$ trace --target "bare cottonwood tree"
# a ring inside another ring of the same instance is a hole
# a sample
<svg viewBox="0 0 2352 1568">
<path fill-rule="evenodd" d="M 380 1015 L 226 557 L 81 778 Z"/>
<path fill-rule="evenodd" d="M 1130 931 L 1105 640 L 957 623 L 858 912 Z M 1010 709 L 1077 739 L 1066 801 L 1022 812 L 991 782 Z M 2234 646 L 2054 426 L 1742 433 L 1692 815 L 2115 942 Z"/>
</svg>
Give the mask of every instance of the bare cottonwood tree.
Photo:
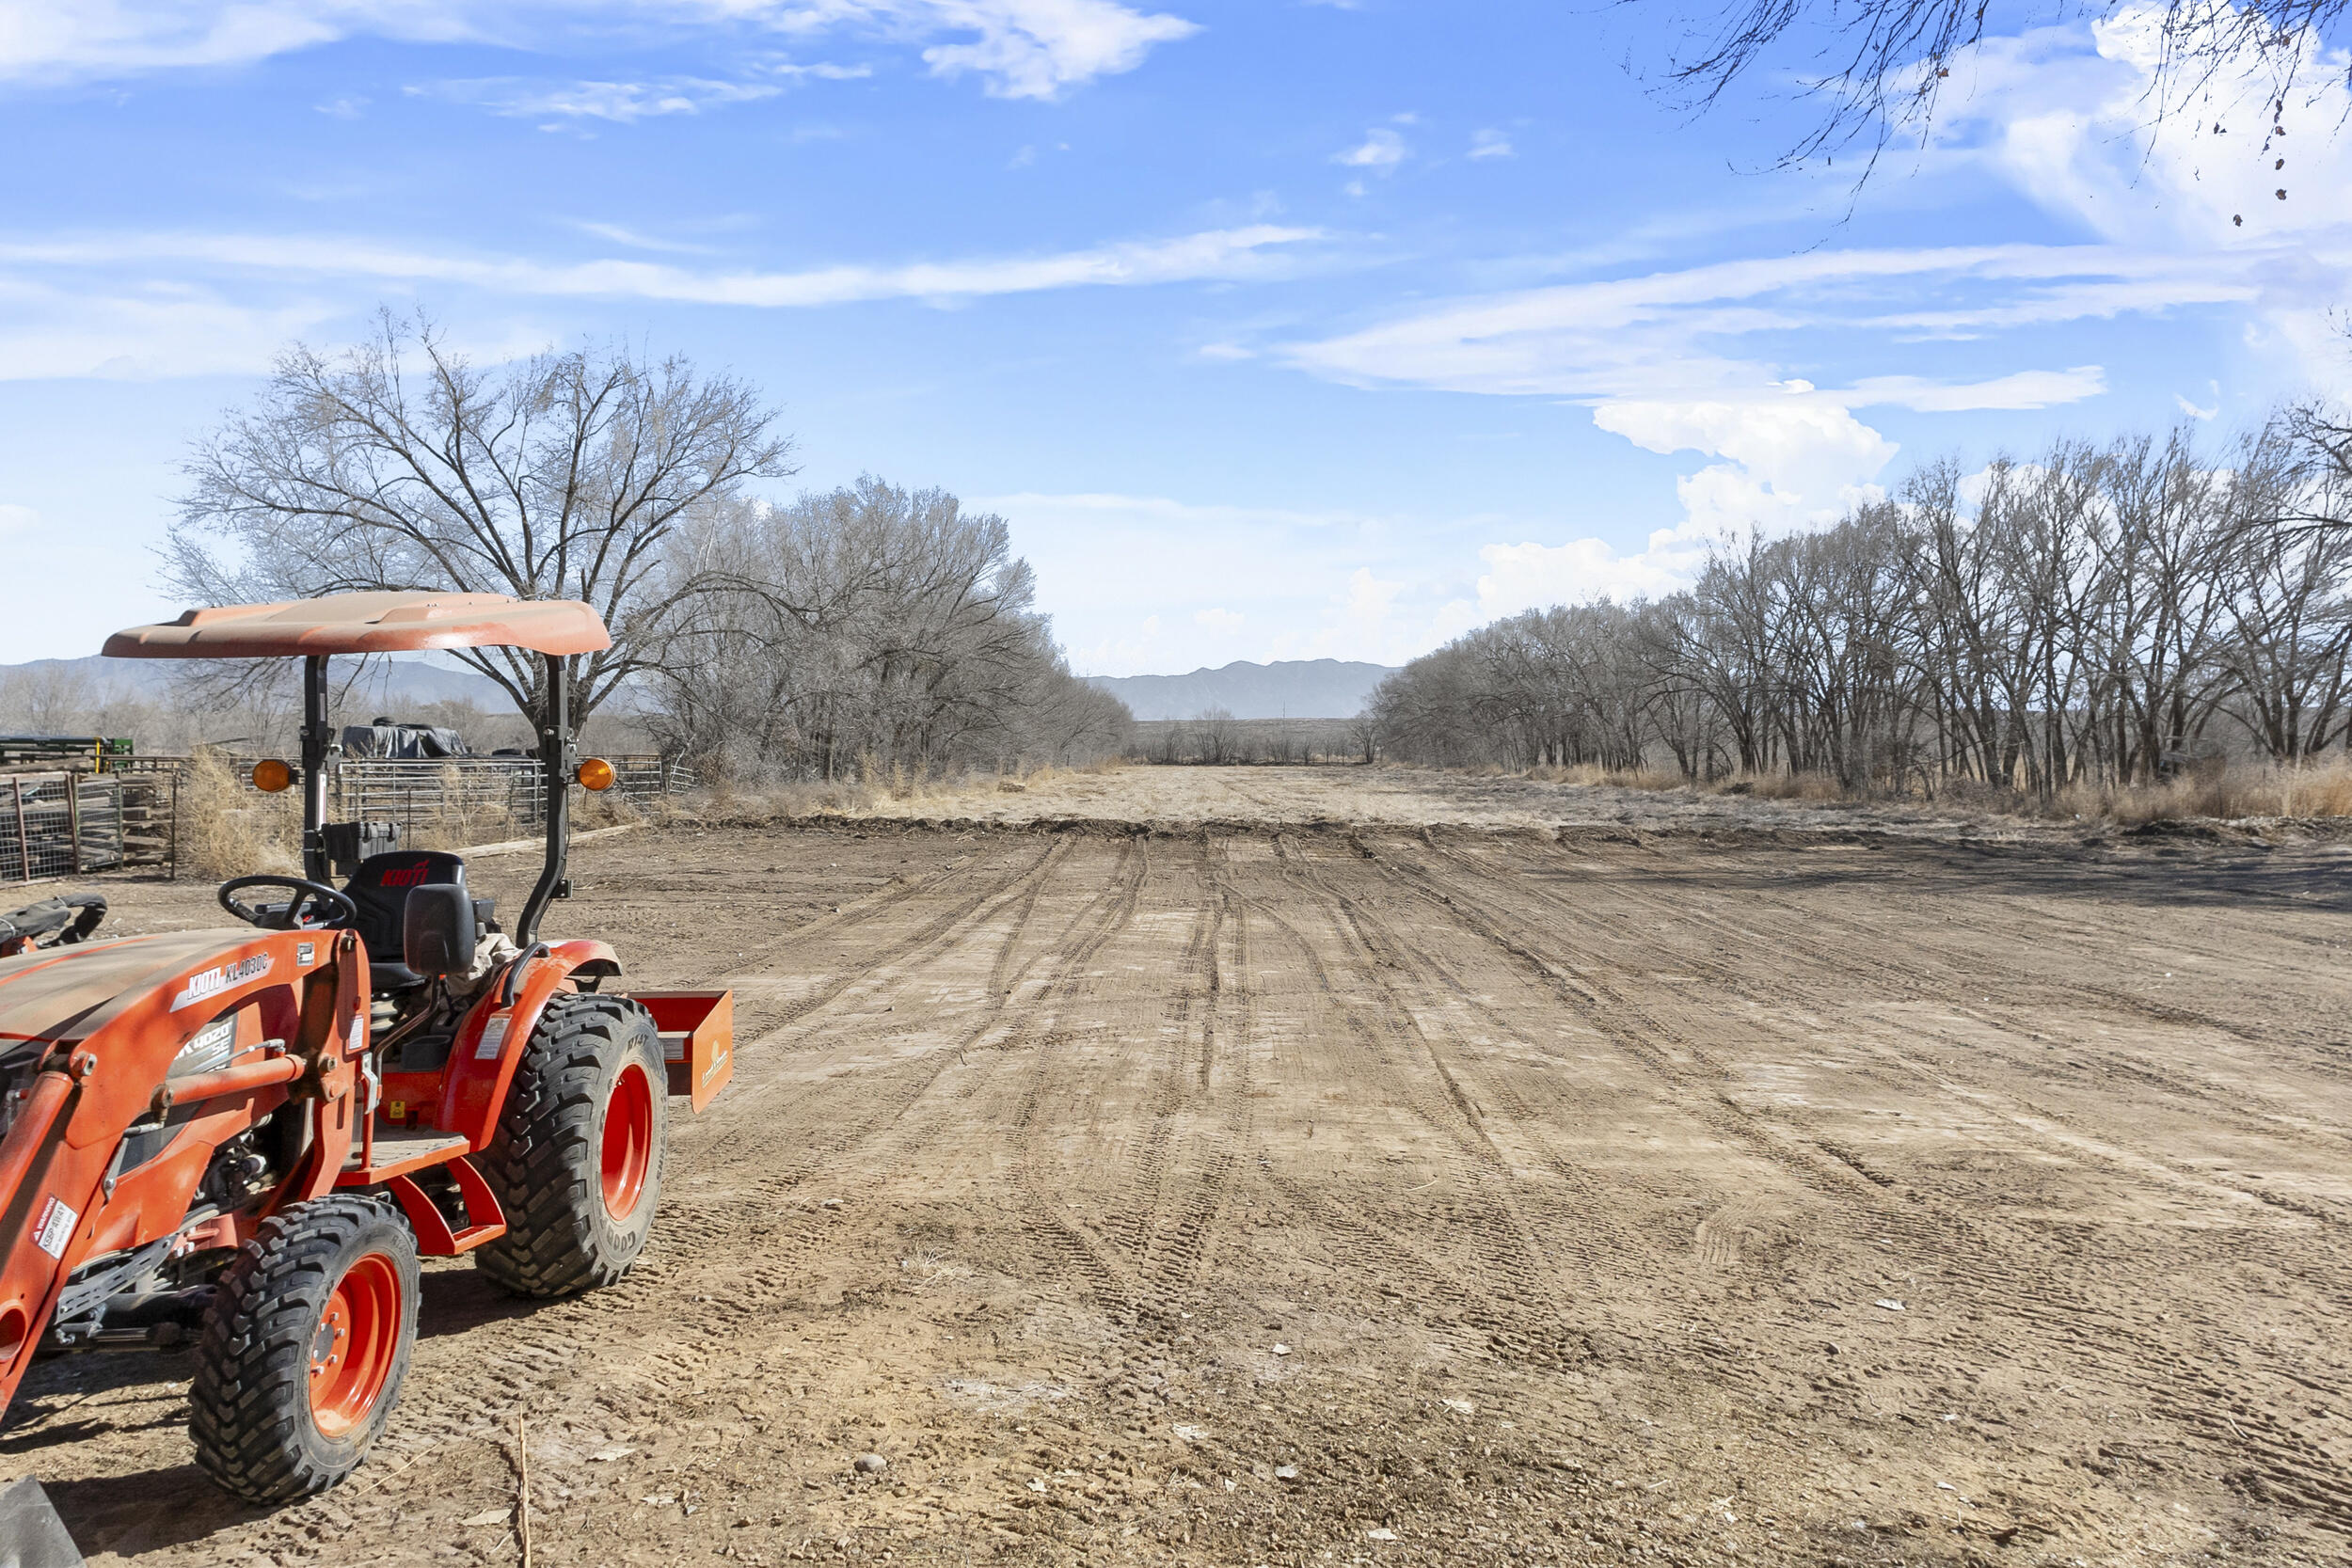
<svg viewBox="0 0 2352 1568">
<path fill-rule="evenodd" d="M 752 387 L 725 375 L 702 375 L 682 357 L 650 361 L 622 347 L 580 347 L 487 369 L 473 364 L 424 318 L 406 324 L 385 311 L 374 338 L 331 356 L 300 345 L 283 353 L 257 401 L 199 443 L 186 468 L 191 483 L 166 548 L 168 580 L 199 602 L 251 602 L 371 589 L 448 590 L 585 599 L 605 617 L 613 646 L 574 660 L 575 721 L 585 717 L 625 682 L 661 664 L 675 622 L 706 585 L 665 569 L 667 546 L 681 524 L 732 502 L 746 482 L 790 474 L 791 444 Z M 546 694 L 541 661 L 516 649 L 483 649 L 461 655 L 538 721 Z"/>
<path fill-rule="evenodd" d="M 2058 440 L 2029 464 L 2000 459 L 1972 477 L 1947 460 L 1916 472 L 1890 501 L 1868 504 L 1819 534 L 1724 540 L 1690 591 L 1632 608 L 1598 603 L 1524 612 L 1470 633 L 1386 679 L 1373 708 L 1390 754 L 1421 762 L 1640 766 L 1662 751 L 1687 778 L 1779 770 L 1827 776 L 1849 789 L 1941 787 L 1960 779 L 2049 798 L 2072 784 L 2146 782 L 2196 758 L 2234 747 L 2291 766 L 2352 744 L 2352 528 L 2323 521 L 2346 515 L 2352 481 L 2305 431 L 2309 415 L 2278 418 L 2225 453 L 2201 451 L 2186 430 L 2092 446 Z"/>
<path fill-rule="evenodd" d="M 967 513 L 944 490 L 910 491 L 869 476 L 852 486 L 804 495 L 784 507 L 740 501 L 701 516 L 677 538 L 664 581 L 698 586 L 673 627 L 672 652 L 652 682 L 665 745 L 723 768 L 833 778 L 871 767 L 926 768 L 1019 759 L 1061 763 L 1090 759 L 1124 745 L 1129 720 L 1123 704 L 1072 675 L 1034 604 L 1034 574 L 1011 549 L 1009 524 L 996 515 Z"/>
<path fill-rule="evenodd" d="M 1861 142 L 1874 160 L 1896 134 L 1925 129 L 1954 64 L 1994 33 L 2029 28 L 2080 15 L 2112 16 L 2127 0 L 1713 0 L 1690 25 L 1689 44 L 1673 57 L 1667 79 L 1691 106 L 1712 107 L 1739 82 L 1778 57 L 1784 46 L 1810 52 L 1812 64 L 1797 71 L 1824 105 L 1822 114 L 1779 160 L 1788 166 Z M 2151 112 L 2160 117 L 2185 93 L 2200 90 L 2224 72 L 2267 69 L 2281 109 L 2314 45 L 2352 8 L 2352 0 L 2162 0 L 2157 30 L 2164 55 Z M 1652 0 L 1618 0 L 1653 11 Z"/>
</svg>

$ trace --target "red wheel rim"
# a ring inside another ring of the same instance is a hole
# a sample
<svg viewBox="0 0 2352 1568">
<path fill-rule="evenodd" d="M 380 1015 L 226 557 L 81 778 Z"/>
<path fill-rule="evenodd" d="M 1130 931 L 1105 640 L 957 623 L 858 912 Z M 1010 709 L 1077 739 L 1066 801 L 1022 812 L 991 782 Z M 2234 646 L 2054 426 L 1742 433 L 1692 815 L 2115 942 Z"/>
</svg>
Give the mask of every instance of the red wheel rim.
<svg viewBox="0 0 2352 1568">
<path fill-rule="evenodd" d="M 617 1076 L 605 1111 L 601 1163 L 603 1197 L 608 1213 L 616 1220 L 628 1217 L 639 1204 L 651 1161 L 653 1127 L 653 1102 L 649 1081 L 641 1065 L 630 1063 Z"/>
<path fill-rule="evenodd" d="M 356 1260 L 335 1285 L 313 1336 L 310 1355 L 309 1392 L 312 1418 L 322 1434 L 337 1439 L 365 1420 L 381 1396 L 393 1363 L 400 1336 L 402 1306 L 399 1271 L 390 1257 L 373 1252 Z"/>
</svg>

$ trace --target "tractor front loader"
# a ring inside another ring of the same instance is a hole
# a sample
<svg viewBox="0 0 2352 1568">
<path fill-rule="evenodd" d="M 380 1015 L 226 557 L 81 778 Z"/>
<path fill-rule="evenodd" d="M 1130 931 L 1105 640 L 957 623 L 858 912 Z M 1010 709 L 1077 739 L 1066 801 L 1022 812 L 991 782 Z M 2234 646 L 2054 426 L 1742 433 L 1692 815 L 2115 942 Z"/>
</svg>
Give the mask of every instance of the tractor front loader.
<svg viewBox="0 0 2352 1568">
<path fill-rule="evenodd" d="M 233 1495 L 268 1505 L 324 1489 L 352 1472 L 393 1412 L 417 1328 L 420 1258 L 463 1255 L 516 1295 L 551 1297 L 618 1281 L 643 1251 L 657 1212 L 670 1097 L 702 1109 L 732 1075 L 732 1003 L 726 991 L 611 994 L 619 959 L 602 941 L 542 939 L 539 924 L 550 902 L 567 895 L 568 789 L 609 785 L 610 765 L 572 758 L 566 658 L 610 644 L 587 604 L 458 594 L 375 593 L 200 610 L 109 639 L 116 657 L 303 657 L 305 698 L 300 760 L 262 762 L 256 784 L 302 790 L 304 876 L 239 876 L 218 890 L 239 927 L 90 942 L 88 905 L 68 905 L 1 937 L 0 1092 L 0 1409 L 40 1353 L 176 1346 L 192 1350 L 191 1433 L 201 1468 Z M 538 739 L 547 797 L 546 863 L 510 933 L 452 852 L 397 849 L 366 857 L 339 887 L 329 866 L 327 661 L 330 655 L 514 645 L 545 657 L 549 707 Z"/>
</svg>

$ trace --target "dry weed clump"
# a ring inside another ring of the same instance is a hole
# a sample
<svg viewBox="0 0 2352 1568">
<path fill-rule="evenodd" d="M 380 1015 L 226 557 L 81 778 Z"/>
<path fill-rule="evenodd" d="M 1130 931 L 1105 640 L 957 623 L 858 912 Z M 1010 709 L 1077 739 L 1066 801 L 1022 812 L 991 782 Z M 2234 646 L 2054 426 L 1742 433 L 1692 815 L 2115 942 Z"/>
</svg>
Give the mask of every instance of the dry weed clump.
<svg viewBox="0 0 2352 1568">
<path fill-rule="evenodd" d="M 1597 764 L 1541 764 L 1528 770 L 1524 776 L 1535 782 L 1660 791 L 1682 788 L 1686 782 L 1677 774 L 1645 767 L 1629 769 L 1606 768 Z M 1499 770 L 1479 776 L 1495 776 Z"/>
<path fill-rule="evenodd" d="M 2352 816 L 2352 759 L 2285 768 L 2266 764 L 2213 762 L 2166 781 L 2134 785 L 2071 786 L 2045 803 L 2016 788 L 1968 779 L 1947 780 L 1932 792 L 1899 789 L 1851 789 L 1827 773 L 1738 773 L 1695 786 L 1708 793 L 1820 803 L 1905 800 L 1932 809 L 2108 821 L 2126 827 L 2170 819 L 2316 818 Z M 1528 769 L 1523 776 L 1538 782 L 1661 791 L 1693 787 L 1675 774 L 1652 769 L 1606 769 L 1592 765 L 1547 766 Z"/>
<path fill-rule="evenodd" d="M 737 775 L 721 775 L 688 801 L 665 806 L 665 812 L 699 821 L 748 825 L 815 816 L 965 816 L 982 813 L 994 796 L 1023 793 L 1054 781 L 1081 775 L 1099 776 L 1127 766 L 1123 758 L 1101 758 L 1079 767 L 1062 768 L 1019 759 L 1001 768 L 936 773 L 922 766 L 911 769 L 900 764 L 863 766 L 844 779 L 823 782 L 787 781 L 754 784 Z"/>
<path fill-rule="evenodd" d="M 2302 819 L 2352 816 L 2352 766 L 2340 760 L 2286 768 L 2242 764 L 2203 769 L 2159 783 L 2122 788 L 2077 788 L 2061 793 L 2058 804 L 2061 812 L 2086 817 L 2101 817 L 2130 827 L 2166 819 L 2206 818 L 2232 820 L 2259 817 Z"/>
<path fill-rule="evenodd" d="M 278 795 L 262 794 L 238 777 L 227 756 L 210 748 L 196 751 L 181 775 L 175 822 L 177 865 L 199 876 L 222 879 L 251 873 L 288 873 L 299 870 L 300 812 L 297 795 L 291 791 Z"/>
</svg>

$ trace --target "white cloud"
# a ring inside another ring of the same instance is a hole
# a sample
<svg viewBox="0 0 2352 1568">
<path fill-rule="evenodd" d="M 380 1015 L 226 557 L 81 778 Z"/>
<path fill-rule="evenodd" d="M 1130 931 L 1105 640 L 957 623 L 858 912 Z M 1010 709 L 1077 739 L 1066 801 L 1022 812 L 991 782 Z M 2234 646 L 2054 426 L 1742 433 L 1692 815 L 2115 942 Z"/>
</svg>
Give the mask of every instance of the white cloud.
<svg viewBox="0 0 2352 1568">
<path fill-rule="evenodd" d="M 856 29 L 922 45 L 921 55 L 935 75 L 978 74 L 991 95 L 1046 100 L 1102 76 L 1134 71 L 1155 45 L 1189 37 L 1198 25 L 1174 15 L 1148 13 L 1115 0 L 0 0 L 0 79 L 40 83 L 118 78 L 165 70 L 241 65 L 359 35 L 427 42 L 475 41 L 513 48 L 554 47 L 581 24 L 614 17 L 642 31 L 677 35 L 742 31 L 802 35 Z"/>
<path fill-rule="evenodd" d="M 1230 634 L 1236 631 L 1244 625 L 1246 618 L 1242 613 L 1219 608 L 1211 608 L 1196 612 L 1193 618 L 1195 624 L 1215 634 Z"/>
<path fill-rule="evenodd" d="M 1362 143 L 1332 155 L 1332 162 L 1347 166 L 1371 169 L 1383 174 L 1391 172 L 1409 155 L 1402 135 L 1395 131 L 1381 127 L 1369 130 Z"/>
<path fill-rule="evenodd" d="M 1533 543 L 1486 545 L 1478 553 L 1487 569 L 1477 579 L 1477 622 L 1489 621 L 1531 609 L 1606 598 L 1621 600 L 1662 595 L 1685 585 L 1705 551 L 1697 544 L 1656 538 L 1650 550 L 1628 558 L 1598 538 L 1581 538 L 1558 546 Z"/>
<path fill-rule="evenodd" d="M 1403 384 L 1480 393 L 1602 398 L 1713 391 L 1759 393 L 1783 378 L 1778 365 L 1736 354 L 1739 342 L 1772 334 L 1811 333 L 1817 354 L 1837 353 L 1839 333 L 1867 334 L 1865 348 L 1884 347 L 1883 313 L 1858 307 L 1890 285 L 1977 303 L 1990 294 L 2042 296 L 2045 284 L 2070 284 L 2062 310 L 2051 304 L 2044 321 L 2156 308 L 2169 291 L 2195 285 L 2210 269 L 2105 246 L 2008 245 L 1809 252 L 1788 257 L 1731 261 L 1672 272 L 1474 296 L 1444 302 L 1341 337 L 1293 346 L 1292 362 L 1327 377 L 1364 385 Z M 2237 283 L 2228 297 L 2244 297 L 2248 285 Z"/>
<path fill-rule="evenodd" d="M 18 380 L 62 378 L 138 379 L 251 372 L 264 366 L 285 343 L 342 314 L 341 309 L 313 300 L 245 306 L 185 285 L 67 291 L 0 276 L 0 378 Z"/>
<path fill-rule="evenodd" d="M 33 508 L 12 503 L 0 503 L 0 534 L 22 530 L 29 531 L 37 525 L 40 516 Z"/>
<path fill-rule="evenodd" d="M 657 252 L 681 254 L 709 254 L 710 246 L 648 235 L 622 225 L 575 219 L 570 225 L 581 232 L 633 248 Z"/>
<path fill-rule="evenodd" d="M 1692 450 L 1729 460 L 1677 481 L 1677 494 L 1686 508 L 1683 536 L 1708 539 L 1726 530 L 1753 527 L 1776 531 L 1834 522 L 1845 509 L 1879 496 L 1873 482 L 1896 454 L 1897 447 L 1832 401 L 1800 392 L 1775 402 L 1614 402 L 1602 404 L 1593 415 L 1598 426 L 1659 454 Z"/>
<path fill-rule="evenodd" d="M 175 313 L 186 309 L 188 330 L 203 337 L 208 308 L 257 318 L 185 284 L 128 283 L 113 289 L 89 281 L 92 272 L 207 274 L 223 280 L 254 282 L 289 277 L 456 284 L 516 296 L 617 297 L 761 308 L 804 308 L 900 298 L 951 300 L 1081 287 L 1114 287 L 1280 275 L 1297 247 L 1324 237 L 1319 230 L 1259 225 L 1042 256 L 920 262 L 893 266 L 845 265 L 796 272 L 696 269 L 665 262 L 613 259 L 564 262 L 444 254 L 366 241 L 322 237 L 174 233 L 0 241 L 0 266 L 20 276 L 0 277 L 0 375 L 89 373 L 57 366 L 94 364 L 109 356 L 75 349 L 38 356 L 46 369 L 34 371 L 11 356 L 19 346 L 109 334 L 108 321 L 152 317 L 168 338 L 184 336 Z M 59 275 L 71 287 L 25 282 L 24 276 L 44 271 Z M 150 373 L 183 373 L 167 355 Z M 267 357 L 265 353 L 241 361 L 246 369 Z M 334 313 L 321 309 L 305 317 L 311 322 Z M 209 352 L 197 359 L 217 369 Z"/>
<path fill-rule="evenodd" d="M 533 82 L 514 78 L 454 80 L 406 87 L 407 94 L 478 105 L 496 115 L 513 118 L 592 118 L 624 124 L 653 117 L 698 114 L 706 108 L 774 98 L 785 89 L 775 83 L 742 83 L 679 77 L 655 82 Z"/>
<path fill-rule="evenodd" d="M 1515 155 L 1515 149 L 1507 135 L 1499 129 L 1486 128 L 1475 131 L 1468 155 L 1471 159 L 1507 158 Z"/>
<path fill-rule="evenodd" d="M 2345 71 L 2352 58 L 2308 42 L 2296 64 L 2283 115 L 2271 114 L 2283 87 L 2274 70 L 2250 59 L 2191 84 L 2176 78 L 2164 119 L 2156 120 L 2156 77 L 2165 47 L 2159 11 L 2134 6 L 2090 26 L 2050 27 L 1988 42 L 1972 70 L 1971 88 L 1943 107 L 1935 157 L 1987 166 L 2026 198 L 2122 244 L 2241 253 L 2290 237 L 2311 239 L 2352 225 L 2352 139 L 2341 134 L 2352 96 Z"/>
<path fill-rule="evenodd" d="M 885 0 L 856 8 L 907 14 L 916 26 L 930 24 L 977 35 L 970 41 L 930 46 L 922 55 L 935 74 L 950 77 L 970 71 L 983 75 L 991 95 L 1010 98 L 1050 99 L 1100 76 L 1136 70 L 1155 44 L 1184 40 L 1199 30 L 1197 24 L 1172 15 L 1142 13 L 1107 0 Z"/>
<path fill-rule="evenodd" d="M 1592 404 L 1597 425 L 1660 453 L 1693 450 L 1723 460 L 1678 481 L 1686 537 L 1710 535 L 1724 527 L 1814 527 L 1867 496 L 1896 449 L 1852 413 L 1874 404 L 1936 412 L 2050 407 L 2099 395 L 2106 384 L 2100 366 L 2022 371 L 1983 380 L 1942 381 L 1911 373 L 1867 376 L 1826 390 L 1796 379 L 1751 345 L 1804 342 L 1807 352 L 1827 356 L 1858 338 L 1865 353 L 1883 353 L 1888 335 L 1874 319 L 1877 292 L 1891 284 L 1977 304 L 1989 294 L 2060 282 L 2081 285 L 2074 309 L 2101 309 L 2096 285 L 2138 283 L 2149 263 L 2102 248 L 2012 245 L 1810 253 L 1442 302 L 1391 322 L 1288 350 L 1292 362 L 1331 378 L 1365 385 L 1403 384 L 1495 395 L 1563 397 Z M 1595 541 L 1570 546 L 1578 571 L 1599 571 Z M 1638 559 L 1629 580 L 1660 581 Z"/>
</svg>

